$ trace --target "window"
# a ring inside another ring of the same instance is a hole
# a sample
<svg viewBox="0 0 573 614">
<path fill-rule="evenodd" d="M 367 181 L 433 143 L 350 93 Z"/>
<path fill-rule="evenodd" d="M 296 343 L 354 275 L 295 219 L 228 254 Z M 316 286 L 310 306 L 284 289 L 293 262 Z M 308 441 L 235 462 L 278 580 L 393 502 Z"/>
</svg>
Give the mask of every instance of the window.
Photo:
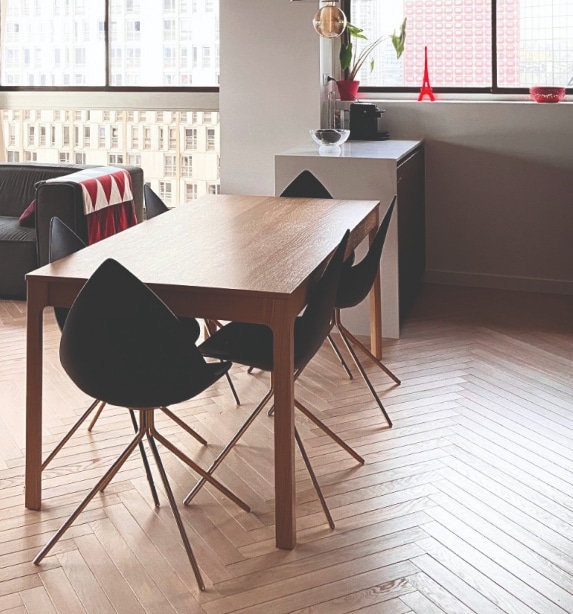
<svg viewBox="0 0 573 614">
<path fill-rule="evenodd" d="M 66 164 L 70 163 L 70 153 L 68 152 L 59 152 L 58 159 L 59 163 L 62 164 Z"/>
<path fill-rule="evenodd" d="M 197 185 L 194 183 L 185 183 L 185 200 L 188 201 L 192 200 L 197 198 Z"/>
<path fill-rule="evenodd" d="M 91 130 L 90 126 L 85 126 L 84 129 L 84 141 L 83 146 L 86 147 L 90 147 L 91 143 Z"/>
<path fill-rule="evenodd" d="M 0 46 L 0 87 L 83 87 L 96 88 L 125 86 L 139 88 L 187 86 L 191 83 L 199 87 L 219 87 L 219 0 L 201 0 L 205 9 L 200 22 L 189 20 L 190 0 L 162 0 L 155 2 L 142 2 L 138 0 L 61 0 L 4 0 L 7 6 L 6 21 Z M 182 75 L 177 71 L 181 48 L 190 49 L 194 38 L 199 52 L 196 74 L 190 74 L 191 67 Z M 143 47 L 139 46 L 141 41 L 145 41 L 145 54 L 150 58 L 163 57 L 163 44 L 171 45 L 164 65 L 175 69 L 165 78 L 163 64 L 152 61 L 143 62 Z M 106 8 L 109 4 L 109 16 L 106 20 Z M 106 73 L 107 57 L 110 65 Z M 209 50 L 202 54 L 203 47 Z"/>
<path fill-rule="evenodd" d="M 134 149 L 138 149 L 139 145 L 139 131 L 138 126 L 131 126 L 131 148 Z"/>
<path fill-rule="evenodd" d="M 207 193 L 210 195 L 215 195 L 220 193 L 220 188 L 219 184 L 208 184 L 207 189 Z"/>
<path fill-rule="evenodd" d="M 181 157 L 181 176 L 188 177 L 192 177 L 192 156 L 187 155 Z"/>
<path fill-rule="evenodd" d="M 159 181 L 159 194 L 163 201 L 167 203 L 171 203 L 172 199 L 172 183 L 168 181 Z"/>
<path fill-rule="evenodd" d="M 70 144 L 70 125 L 69 127 L 68 125 L 63 127 L 63 145 L 66 146 Z"/>
<path fill-rule="evenodd" d="M 124 162 L 124 156 L 121 154 L 109 154 L 108 157 L 108 164 L 123 164 Z"/>
<path fill-rule="evenodd" d="M 75 153 L 74 158 L 74 163 L 76 164 L 85 165 L 86 163 L 86 154 L 84 153 Z"/>
<path fill-rule="evenodd" d="M 364 28 L 368 41 L 359 41 L 358 48 L 383 36 L 383 40 L 372 55 L 374 66 L 371 71 L 367 61 L 359 72 L 360 86 L 377 90 L 390 88 L 419 90 L 422 84 L 425 50 L 427 46 L 429 77 L 433 89 L 445 91 L 526 91 L 531 85 L 573 85 L 573 1 L 559 0 L 347 0 L 350 4 L 350 21 Z M 399 28 L 403 18 L 407 18 L 407 36 L 404 54 L 398 61 L 388 35 Z"/>
<path fill-rule="evenodd" d="M 192 150 L 197 149 L 197 129 L 195 128 L 185 129 L 185 149 Z"/>
<path fill-rule="evenodd" d="M 172 177 L 176 176 L 176 155 L 164 155 L 164 176 L 168 177 Z"/>
<path fill-rule="evenodd" d="M 17 151 L 9 151 L 11 150 L 7 151 L 7 161 L 10 162 L 19 162 L 20 160 L 19 152 Z"/>
<path fill-rule="evenodd" d="M 37 160 L 37 152 L 25 151 L 24 152 L 24 161 L 27 162 L 36 162 Z M 16 152 L 11 152 L 14 153 L 18 153 Z"/>
<path fill-rule="evenodd" d="M 35 143 L 35 126 L 29 126 L 28 129 L 28 146 L 33 146 Z"/>
<path fill-rule="evenodd" d="M 127 160 L 129 165 L 140 166 L 141 166 L 141 159 L 142 161 L 141 155 L 137 154 L 129 154 Z"/>
<path fill-rule="evenodd" d="M 106 128 L 102 126 L 100 126 L 98 132 L 98 147 L 103 148 L 101 147 L 105 147 L 106 143 Z"/>
<path fill-rule="evenodd" d="M 42 146 L 46 146 L 47 142 L 47 127 L 45 126 L 41 126 L 40 129 L 40 141 L 39 145 Z"/>
<path fill-rule="evenodd" d="M 216 134 L 215 129 L 208 129 L 207 132 L 207 150 L 210 151 L 214 151 L 216 148 Z"/>
<path fill-rule="evenodd" d="M 112 126 L 111 131 L 111 146 L 113 147 L 117 147 L 119 143 L 119 132 L 118 128 Z"/>
</svg>

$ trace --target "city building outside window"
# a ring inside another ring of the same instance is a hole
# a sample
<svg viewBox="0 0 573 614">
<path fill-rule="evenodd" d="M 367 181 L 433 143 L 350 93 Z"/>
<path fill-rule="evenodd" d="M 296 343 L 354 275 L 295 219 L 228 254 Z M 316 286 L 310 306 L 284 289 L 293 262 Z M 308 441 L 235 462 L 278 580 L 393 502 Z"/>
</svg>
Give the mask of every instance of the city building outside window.
<svg viewBox="0 0 573 614">
<path fill-rule="evenodd" d="M 421 88 L 424 65 L 424 51 L 427 46 L 430 83 L 434 90 L 453 91 L 526 91 L 532 85 L 547 85 L 564 86 L 573 85 L 573 2 L 564 0 L 359 0 L 345 0 L 350 6 L 350 21 L 363 29 L 368 41 L 358 41 L 358 49 L 382 36 L 384 40 L 373 53 L 374 68 L 370 71 L 370 63 L 366 61 L 358 76 L 362 88 L 375 90 Z M 403 18 L 407 18 L 407 34 L 404 54 L 398 61 L 388 35 L 398 28 Z"/>
<path fill-rule="evenodd" d="M 108 164 L 123 164 L 124 162 L 124 156 L 121 154 L 109 154 L 108 157 Z"/>
<path fill-rule="evenodd" d="M 19 162 L 20 160 L 19 152 L 17 151 L 9 151 L 11 150 L 7 151 L 7 161 L 10 162 Z"/>
<path fill-rule="evenodd" d="M 69 164 L 70 160 L 70 153 L 68 152 L 60 152 L 58 158 L 58 162 L 61 164 Z"/>
<path fill-rule="evenodd" d="M 24 161 L 27 162 L 36 162 L 37 160 L 37 152 L 28 151 L 24 151 Z M 19 152 L 14 152 L 17 153 Z"/>
<path fill-rule="evenodd" d="M 85 165 L 86 163 L 86 154 L 84 153 L 76 153 L 74 156 L 74 163 L 76 164 Z"/>
</svg>

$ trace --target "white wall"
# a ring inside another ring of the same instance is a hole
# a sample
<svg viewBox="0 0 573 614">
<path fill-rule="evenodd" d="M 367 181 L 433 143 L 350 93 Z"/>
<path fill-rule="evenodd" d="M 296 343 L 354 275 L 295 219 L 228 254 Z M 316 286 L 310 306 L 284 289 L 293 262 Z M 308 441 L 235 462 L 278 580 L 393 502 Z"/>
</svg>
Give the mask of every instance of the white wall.
<svg viewBox="0 0 573 614">
<path fill-rule="evenodd" d="M 430 281 L 554 292 L 573 293 L 573 103 L 541 104 L 530 102 L 416 102 L 414 94 L 411 101 L 390 101 L 379 105 L 387 111 L 380 120 L 393 138 L 426 140 L 426 166 L 427 268 Z M 319 40 L 309 23 L 317 4 L 279 0 L 221 0 L 221 64 L 222 190 L 226 192 L 273 194 L 273 154 L 308 142 L 307 129 L 318 125 L 320 101 Z"/>
<path fill-rule="evenodd" d="M 308 129 L 319 127 L 319 98 L 320 94 L 319 55 L 320 38 L 315 33 L 311 21 L 318 8 L 318 2 L 290 2 L 286 0 L 220 0 L 221 54 L 220 92 L 221 132 L 221 193 L 274 194 L 274 154 L 308 140 Z"/>
</svg>

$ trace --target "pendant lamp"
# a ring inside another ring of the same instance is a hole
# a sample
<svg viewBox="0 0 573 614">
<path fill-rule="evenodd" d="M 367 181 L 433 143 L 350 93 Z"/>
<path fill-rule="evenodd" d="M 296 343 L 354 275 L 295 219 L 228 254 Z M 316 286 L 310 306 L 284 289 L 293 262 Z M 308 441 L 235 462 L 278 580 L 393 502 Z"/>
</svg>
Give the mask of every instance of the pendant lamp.
<svg viewBox="0 0 573 614">
<path fill-rule="evenodd" d="M 347 19 L 345 13 L 336 5 L 334 1 L 328 0 L 325 6 L 321 7 L 314 17 L 313 21 L 313 25 L 317 33 L 324 38 L 335 38 L 340 36 L 345 30 L 347 23 Z"/>
</svg>

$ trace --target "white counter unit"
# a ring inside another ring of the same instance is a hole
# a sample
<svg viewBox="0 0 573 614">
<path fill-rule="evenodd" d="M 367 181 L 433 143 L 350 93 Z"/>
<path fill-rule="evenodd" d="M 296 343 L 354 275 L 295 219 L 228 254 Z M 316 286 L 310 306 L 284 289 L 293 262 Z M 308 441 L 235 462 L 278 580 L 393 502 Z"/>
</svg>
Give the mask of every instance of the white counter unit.
<svg viewBox="0 0 573 614">
<path fill-rule="evenodd" d="M 398 195 L 397 205 L 386 241 L 381 265 L 382 279 L 382 324 L 384 337 L 399 338 L 400 323 L 415 298 L 425 266 L 424 161 L 424 149 L 421 141 L 388 140 L 384 141 L 349 141 L 343 145 L 339 156 L 324 156 L 319 154 L 317 146 L 313 144 L 288 150 L 275 156 L 275 194 L 279 195 L 286 186 L 303 170 L 309 170 L 322 182 L 335 199 L 376 199 L 381 201 L 381 219 L 395 194 Z M 364 335 L 369 335 L 369 319 L 368 302 L 364 301 L 361 305 L 349 310 L 345 310 L 342 315 L 344 322 L 353 333 Z M 357 251 L 357 261 L 366 251 L 368 246 L 364 242 Z"/>
</svg>

